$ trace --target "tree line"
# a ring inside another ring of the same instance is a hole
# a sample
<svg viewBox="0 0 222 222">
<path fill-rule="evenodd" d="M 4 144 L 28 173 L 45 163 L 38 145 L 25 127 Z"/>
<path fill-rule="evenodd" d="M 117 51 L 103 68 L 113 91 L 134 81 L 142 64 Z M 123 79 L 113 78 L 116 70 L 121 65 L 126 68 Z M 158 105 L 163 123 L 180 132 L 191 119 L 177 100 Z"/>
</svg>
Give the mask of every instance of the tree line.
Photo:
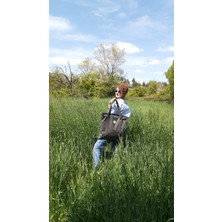
<svg viewBox="0 0 222 222">
<path fill-rule="evenodd" d="M 129 86 L 129 93 L 126 95 L 131 99 L 140 99 L 160 101 L 174 102 L 174 60 L 167 71 L 164 73 L 168 81 L 169 82 L 162 82 L 152 81 L 140 83 L 133 78 L 131 81 L 127 79 L 124 71 L 121 67 L 125 61 L 125 50 L 118 47 L 115 42 L 108 46 L 103 44 L 100 44 L 94 53 L 95 59 L 85 58 L 78 66 L 79 73 L 75 73 L 72 71 L 70 63 L 67 60 L 67 64 L 64 68 L 57 66 L 53 68 L 52 72 L 49 72 L 49 92 L 50 96 L 61 97 L 86 98 L 105 98 L 112 97 L 114 93 L 113 91 L 119 82 L 126 82 Z"/>
</svg>

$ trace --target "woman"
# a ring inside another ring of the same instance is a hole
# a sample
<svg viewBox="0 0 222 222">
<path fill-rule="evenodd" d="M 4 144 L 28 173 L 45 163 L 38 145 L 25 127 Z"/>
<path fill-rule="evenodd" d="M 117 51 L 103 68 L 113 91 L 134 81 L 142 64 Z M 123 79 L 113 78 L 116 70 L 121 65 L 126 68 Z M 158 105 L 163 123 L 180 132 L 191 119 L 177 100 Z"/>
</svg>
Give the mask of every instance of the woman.
<svg viewBox="0 0 222 222">
<path fill-rule="evenodd" d="M 115 91 L 115 97 L 109 101 L 108 109 L 109 107 L 109 110 L 111 106 L 111 114 L 118 114 L 118 108 L 116 103 L 115 100 L 117 100 L 119 105 L 120 111 L 122 115 L 128 117 L 128 119 L 131 115 L 131 111 L 125 99 L 125 97 L 128 91 L 128 85 L 124 83 L 120 83 L 117 87 Z M 103 150 L 108 143 L 112 143 L 111 144 L 112 151 L 114 154 L 116 146 L 118 145 L 118 141 L 117 139 L 111 140 L 102 139 L 98 139 L 94 146 L 93 151 L 93 159 L 94 167 L 97 168 L 99 167 L 100 163 L 100 158 L 102 150 Z"/>
</svg>

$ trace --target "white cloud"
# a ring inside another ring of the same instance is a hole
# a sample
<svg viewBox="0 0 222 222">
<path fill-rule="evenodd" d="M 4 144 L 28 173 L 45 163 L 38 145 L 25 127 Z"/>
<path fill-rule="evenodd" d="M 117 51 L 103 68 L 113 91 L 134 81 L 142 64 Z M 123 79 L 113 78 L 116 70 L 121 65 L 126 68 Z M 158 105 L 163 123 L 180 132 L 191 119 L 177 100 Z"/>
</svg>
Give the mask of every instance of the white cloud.
<svg viewBox="0 0 222 222">
<path fill-rule="evenodd" d="M 105 0 L 107 1 L 102 0 L 104 1 L 99 1 L 95 2 L 94 0 L 94 4 L 90 6 L 96 10 L 93 10 L 92 12 L 95 16 L 99 16 L 104 17 L 108 16 L 108 15 L 113 13 L 119 11 L 121 7 L 120 4 L 111 0 Z M 93 2 L 92 0 L 91 2 Z"/>
<path fill-rule="evenodd" d="M 49 60 L 50 66 L 54 65 L 56 66 L 67 65 L 67 62 L 71 63 L 69 64 L 72 65 L 77 65 L 79 64 L 84 60 L 80 58 L 69 58 L 69 59 L 65 57 L 59 56 L 52 56 L 54 57 L 50 57 Z"/>
<path fill-rule="evenodd" d="M 109 5 L 101 7 L 100 7 L 93 11 L 93 14 L 97 16 L 105 16 L 111 13 L 118 11 L 120 8 L 118 5 Z"/>
<path fill-rule="evenodd" d="M 135 66 L 143 68 L 154 65 L 156 65 L 160 64 L 160 60 L 156 59 L 153 59 L 149 57 L 137 57 L 133 56 L 135 57 L 127 57 L 126 60 L 126 66 Z"/>
<path fill-rule="evenodd" d="M 127 14 L 122 12 L 121 12 L 116 15 L 120 18 L 126 18 L 127 16 Z"/>
<path fill-rule="evenodd" d="M 148 17 L 149 16 L 143 16 L 138 18 L 134 21 L 129 22 L 129 26 L 135 30 L 146 28 L 152 26 L 153 23 L 152 23 Z"/>
<path fill-rule="evenodd" d="M 125 42 L 117 42 L 117 46 L 121 49 L 125 49 L 125 52 L 131 54 L 143 51 L 143 49 L 141 48 L 139 48 L 135 45 L 131 43 Z"/>
<path fill-rule="evenodd" d="M 163 62 L 168 65 L 172 65 L 174 58 L 175 57 L 168 57 L 164 59 L 163 58 Z"/>
<path fill-rule="evenodd" d="M 163 33 L 166 28 L 164 25 L 165 24 L 160 23 L 157 21 L 155 21 L 149 17 L 150 16 L 145 15 L 129 21 L 127 23 L 124 27 L 120 27 L 119 32 L 123 33 L 121 34 L 126 34 L 127 32 L 127 35 L 132 36 L 139 38 L 143 38 L 147 39 L 147 37 L 152 37 L 157 34 L 155 33 Z"/>
<path fill-rule="evenodd" d="M 162 52 L 167 52 L 174 51 L 174 46 L 169 45 L 167 46 L 159 46 L 157 50 L 157 51 Z"/>
<path fill-rule="evenodd" d="M 52 38 L 60 40 L 76 41 L 83 42 L 96 42 L 97 40 L 94 36 L 89 34 L 73 33 L 68 33 L 68 31 L 73 31 L 73 29 L 69 21 L 69 20 L 66 19 L 62 17 L 57 17 L 49 15 L 49 29 L 50 31 L 54 31 L 53 35 L 51 35 L 51 39 Z"/>
<path fill-rule="evenodd" d="M 150 59 L 148 62 L 149 65 L 156 65 L 160 63 L 161 62 L 157 59 Z"/>
<path fill-rule="evenodd" d="M 145 72 L 141 69 L 137 69 L 133 72 L 141 74 L 142 73 L 143 73 Z"/>
<path fill-rule="evenodd" d="M 146 29 L 150 28 L 155 29 L 159 29 L 164 27 L 158 23 L 153 21 L 146 15 L 144 16 L 138 17 L 136 20 L 128 22 L 128 27 L 129 29 L 137 32 L 140 31 L 146 31 Z"/>
<path fill-rule="evenodd" d="M 67 65 L 67 61 L 72 65 L 77 65 L 81 63 L 85 58 L 90 56 L 92 54 L 90 51 L 80 48 L 66 49 L 50 48 L 49 53 L 49 65 L 50 67 L 54 65 L 58 66 L 63 65 Z"/>
<path fill-rule="evenodd" d="M 64 32 L 68 31 L 72 29 L 72 27 L 67 19 L 61 17 L 57 17 L 53 16 L 50 15 L 49 18 L 49 30 L 52 31 Z"/>
<path fill-rule="evenodd" d="M 67 58 L 60 56 L 51 56 L 53 57 L 49 57 L 49 64 L 51 64 L 51 66 L 54 65 L 62 65 L 67 64 L 67 60 L 68 62 Z"/>
<path fill-rule="evenodd" d="M 149 58 L 145 57 L 126 57 L 126 66 L 133 66 L 146 67 L 148 65 L 147 60 Z"/>
<path fill-rule="evenodd" d="M 138 6 L 138 0 L 127 0 L 127 1 L 126 5 L 130 8 L 137 8 Z"/>
<path fill-rule="evenodd" d="M 131 67 L 133 66 L 138 68 L 139 69 L 146 68 L 151 66 L 158 65 L 160 64 L 160 60 L 156 59 L 154 59 L 147 57 L 141 57 L 131 56 L 129 57 L 130 56 L 126 57 L 126 62 L 125 66 L 127 67 Z"/>
<path fill-rule="evenodd" d="M 88 34 L 65 34 L 67 35 L 62 35 L 58 38 L 65 40 L 73 41 L 88 42 L 93 42 L 93 44 L 96 40 L 97 39 L 93 36 Z"/>
<path fill-rule="evenodd" d="M 119 48 L 123 50 L 124 49 L 126 53 L 130 54 L 137 53 L 143 51 L 143 49 L 141 48 L 139 48 L 135 45 L 131 43 L 125 42 L 119 42 L 121 41 L 117 42 L 116 44 Z M 103 44 L 106 49 L 110 48 L 111 46 L 111 44 Z M 95 48 L 95 49 L 96 50 L 98 47 Z"/>
</svg>

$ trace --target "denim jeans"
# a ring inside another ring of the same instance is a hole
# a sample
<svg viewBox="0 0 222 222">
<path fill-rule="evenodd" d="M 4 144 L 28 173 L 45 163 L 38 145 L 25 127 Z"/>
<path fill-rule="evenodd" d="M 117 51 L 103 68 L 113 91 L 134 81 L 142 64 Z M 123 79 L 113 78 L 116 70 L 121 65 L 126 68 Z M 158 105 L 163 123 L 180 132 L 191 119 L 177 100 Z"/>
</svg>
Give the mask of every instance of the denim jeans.
<svg viewBox="0 0 222 222">
<path fill-rule="evenodd" d="M 101 153 L 107 144 L 111 143 L 112 154 L 113 152 L 114 154 L 117 145 L 118 143 L 118 141 L 116 140 L 107 141 L 106 139 L 98 139 L 94 146 L 93 151 L 93 163 L 95 168 L 98 168 L 100 164 L 100 161 Z"/>
</svg>

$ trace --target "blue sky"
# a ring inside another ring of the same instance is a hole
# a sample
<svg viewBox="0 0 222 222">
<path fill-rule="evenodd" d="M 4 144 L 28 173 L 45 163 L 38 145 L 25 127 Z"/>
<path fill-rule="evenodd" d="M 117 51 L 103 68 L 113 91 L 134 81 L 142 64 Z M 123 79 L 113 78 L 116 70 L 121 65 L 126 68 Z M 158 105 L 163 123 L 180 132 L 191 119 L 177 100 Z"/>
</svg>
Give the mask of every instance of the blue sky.
<svg viewBox="0 0 222 222">
<path fill-rule="evenodd" d="M 53 67 L 58 66 L 65 67 L 69 61 L 74 72 L 79 73 L 78 66 L 84 59 L 88 57 L 94 59 L 93 53 L 100 43 L 106 44 L 117 43 L 120 48 L 124 48 L 126 53 L 125 58 L 126 61 L 122 67 L 126 73 L 126 77 L 131 81 L 133 77 L 140 82 L 148 82 L 152 80 L 161 81 L 167 81 L 164 74 L 172 64 L 174 57 L 174 0 L 118 0 L 49 0 L 49 70 L 51 71 Z"/>
</svg>

